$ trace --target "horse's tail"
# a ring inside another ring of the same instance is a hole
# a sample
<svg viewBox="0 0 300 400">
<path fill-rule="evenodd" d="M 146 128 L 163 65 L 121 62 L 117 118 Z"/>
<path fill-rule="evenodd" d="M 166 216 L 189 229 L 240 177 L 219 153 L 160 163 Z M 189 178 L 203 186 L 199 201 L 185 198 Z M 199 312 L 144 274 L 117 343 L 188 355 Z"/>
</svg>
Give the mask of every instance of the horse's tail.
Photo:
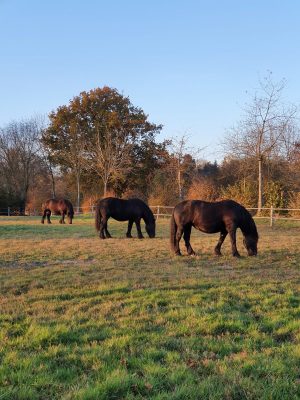
<svg viewBox="0 0 300 400">
<path fill-rule="evenodd" d="M 100 207 L 98 203 L 96 206 L 95 215 L 95 227 L 98 232 L 100 231 L 101 217 Z"/>
<path fill-rule="evenodd" d="M 171 217 L 170 230 L 170 241 L 171 249 L 174 253 L 176 250 L 175 248 L 176 242 L 177 224 L 176 224 L 174 216 L 174 212 L 173 212 Z"/>
</svg>

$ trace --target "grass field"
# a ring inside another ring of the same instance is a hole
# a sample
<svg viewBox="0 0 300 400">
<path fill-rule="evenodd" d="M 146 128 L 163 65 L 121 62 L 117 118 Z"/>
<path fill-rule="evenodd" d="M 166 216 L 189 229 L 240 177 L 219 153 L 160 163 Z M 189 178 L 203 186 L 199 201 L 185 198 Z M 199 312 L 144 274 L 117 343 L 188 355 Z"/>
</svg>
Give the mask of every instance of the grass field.
<svg viewBox="0 0 300 400">
<path fill-rule="evenodd" d="M 225 240 L 223 257 L 217 258 L 212 253 L 218 236 L 192 232 L 192 243 L 199 256 L 190 258 L 186 256 L 174 258 L 169 252 L 168 221 L 159 220 L 156 239 L 124 239 L 126 225 L 110 221 L 109 226 L 114 239 L 102 241 L 96 235 L 92 220 L 88 218 L 76 218 L 73 225 L 60 226 L 56 218 L 51 226 L 39 224 L 39 217 L 0 217 L 0 399 L 157 399 L 300 399 L 300 224 L 277 223 L 273 229 L 262 224 L 258 225 L 260 236 L 258 257 L 247 258 L 238 235 L 238 246 L 243 256 L 240 260 L 230 257 L 229 239 Z"/>
</svg>

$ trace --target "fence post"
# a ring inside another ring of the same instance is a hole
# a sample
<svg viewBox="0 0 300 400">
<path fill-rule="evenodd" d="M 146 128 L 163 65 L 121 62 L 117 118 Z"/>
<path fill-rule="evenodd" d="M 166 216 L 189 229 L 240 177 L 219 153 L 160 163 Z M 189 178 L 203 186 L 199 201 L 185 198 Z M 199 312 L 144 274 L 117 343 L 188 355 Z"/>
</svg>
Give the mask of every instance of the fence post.
<svg viewBox="0 0 300 400">
<path fill-rule="evenodd" d="M 10 207 L 8 207 L 8 211 L 7 215 L 10 216 Z"/>
<path fill-rule="evenodd" d="M 160 206 L 157 206 L 157 221 L 159 218 L 160 210 Z"/>
<path fill-rule="evenodd" d="M 273 227 L 273 205 L 271 205 L 270 212 L 270 227 Z"/>
</svg>

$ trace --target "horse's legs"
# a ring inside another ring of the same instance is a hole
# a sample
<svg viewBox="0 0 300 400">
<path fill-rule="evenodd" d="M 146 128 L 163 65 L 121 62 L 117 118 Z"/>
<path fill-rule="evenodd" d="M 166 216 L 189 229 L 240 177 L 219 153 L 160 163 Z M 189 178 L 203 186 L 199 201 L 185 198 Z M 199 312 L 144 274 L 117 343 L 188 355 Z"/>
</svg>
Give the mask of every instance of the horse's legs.
<svg viewBox="0 0 300 400">
<path fill-rule="evenodd" d="M 140 239 L 144 238 L 143 233 L 142 235 L 140 221 L 142 219 L 138 218 L 140 219 L 136 219 L 135 222 L 137 230 L 138 236 L 139 240 Z"/>
<path fill-rule="evenodd" d="M 230 236 L 231 242 L 232 251 L 232 255 L 236 257 L 240 257 L 240 255 L 237 249 L 236 244 L 236 230 L 237 230 L 236 226 L 233 226 L 228 229 L 228 231 Z"/>
<path fill-rule="evenodd" d="M 51 211 L 50 210 L 46 210 L 47 222 L 49 224 L 51 224 L 50 215 L 51 217 Z"/>
<path fill-rule="evenodd" d="M 219 240 L 214 250 L 216 255 L 220 256 L 222 255 L 220 249 L 221 251 L 221 247 L 228 233 L 225 229 L 224 231 L 221 231 Z"/>
<path fill-rule="evenodd" d="M 44 210 L 43 213 L 41 221 L 42 224 L 44 224 L 44 221 L 46 217 L 46 210 Z"/>
<path fill-rule="evenodd" d="M 134 222 L 133 220 L 129 220 L 128 223 L 128 227 L 126 235 L 127 238 L 132 238 L 131 232 L 133 223 Z"/>
<path fill-rule="evenodd" d="M 112 237 L 108 230 L 107 225 L 107 219 L 106 222 L 104 226 L 104 230 L 106 237 L 107 238 L 111 238 Z"/>
<path fill-rule="evenodd" d="M 71 223 L 72 225 L 72 216 L 68 213 L 67 214 L 68 219 L 70 225 Z"/>
<path fill-rule="evenodd" d="M 63 210 L 61 213 L 61 218 L 59 222 L 61 224 L 65 224 L 64 217 L 65 219 L 65 213 Z"/>
<path fill-rule="evenodd" d="M 192 247 L 191 248 L 190 239 L 192 226 L 189 224 L 184 227 L 183 235 L 185 243 L 186 248 L 188 253 L 188 255 L 195 255 L 195 253 Z"/>
<path fill-rule="evenodd" d="M 177 230 L 175 240 L 175 254 L 177 255 L 181 255 L 179 243 L 180 242 L 184 229 L 183 231 L 183 226 L 177 226 Z"/>
<path fill-rule="evenodd" d="M 100 228 L 99 235 L 101 239 L 105 239 L 106 238 L 105 234 L 106 230 L 108 233 L 107 228 L 107 224 L 108 218 L 106 216 L 102 216 L 101 222 L 100 224 Z M 109 236 L 111 235 L 107 236 L 107 237 L 111 237 Z"/>
</svg>

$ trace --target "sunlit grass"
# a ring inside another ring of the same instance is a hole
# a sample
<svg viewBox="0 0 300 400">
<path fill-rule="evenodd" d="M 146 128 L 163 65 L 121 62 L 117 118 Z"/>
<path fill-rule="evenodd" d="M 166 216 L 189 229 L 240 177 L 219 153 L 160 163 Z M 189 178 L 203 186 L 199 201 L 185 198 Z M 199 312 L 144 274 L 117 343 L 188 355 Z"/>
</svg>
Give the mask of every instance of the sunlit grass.
<svg viewBox="0 0 300 400">
<path fill-rule="evenodd" d="M 1 217 L 0 222 L 0 399 L 296 399 L 300 398 L 300 301 L 299 294 L 300 272 L 300 223 L 277 223 L 273 229 L 260 222 L 259 257 L 253 258 L 247 257 L 239 234 L 238 247 L 243 257 L 237 260 L 231 257 L 229 241 L 225 240 L 223 257 L 217 258 L 212 253 L 219 235 L 205 235 L 193 230 L 191 239 L 198 256 L 175 258 L 169 252 L 168 220 L 158 220 L 157 239 L 125 239 L 126 224 L 109 221 L 109 229 L 115 238 L 103 241 L 98 238 L 91 218 L 76 218 L 73 225 L 60 225 L 55 217 L 52 225 L 41 225 L 38 217 Z"/>
</svg>

